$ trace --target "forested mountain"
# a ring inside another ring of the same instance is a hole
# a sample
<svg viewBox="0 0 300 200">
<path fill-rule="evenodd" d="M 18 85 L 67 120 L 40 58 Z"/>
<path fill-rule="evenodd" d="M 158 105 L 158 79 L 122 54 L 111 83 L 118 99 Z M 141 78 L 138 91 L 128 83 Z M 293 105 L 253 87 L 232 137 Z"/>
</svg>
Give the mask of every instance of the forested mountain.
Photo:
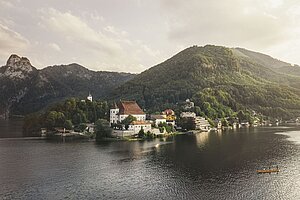
<svg viewBox="0 0 300 200">
<path fill-rule="evenodd" d="M 300 116 L 300 76 L 299 66 L 290 64 L 273 58 L 267 55 L 239 48 L 234 49 L 218 46 L 208 45 L 203 47 L 193 46 L 182 51 L 171 58 L 137 75 L 125 73 L 103 72 L 97 72 L 89 70 L 77 64 L 54 66 L 38 70 L 31 65 L 28 59 L 13 55 L 8 60 L 6 65 L 0 68 L 0 116 L 9 111 L 13 114 L 25 114 L 39 110 L 50 104 L 70 97 L 85 98 L 90 91 L 95 98 L 105 98 L 113 100 L 125 99 L 136 100 L 148 112 L 160 111 L 166 108 L 178 109 L 179 105 L 188 98 L 195 102 L 197 113 L 213 119 L 232 115 L 240 111 L 261 113 L 266 116 L 287 119 Z"/>
<path fill-rule="evenodd" d="M 293 65 L 289 63 L 273 58 L 271 56 L 256 52 L 251 51 L 241 48 L 236 48 L 231 50 L 235 51 L 233 52 L 239 54 L 239 56 L 247 57 L 251 60 L 271 69 L 277 72 L 283 73 L 295 76 L 300 76 L 300 66 L 298 65 Z"/>
<path fill-rule="evenodd" d="M 52 103 L 60 101 L 63 99 L 71 97 L 86 98 L 90 91 L 94 98 L 102 98 L 106 96 L 109 91 L 130 79 L 135 75 L 127 73 L 105 72 L 101 71 L 97 72 L 89 70 L 77 64 L 73 64 L 47 67 L 41 70 L 38 70 L 31 65 L 30 61 L 26 58 L 15 55 L 11 55 L 6 64 L 6 65 L 0 68 L 0 117 L 5 115 L 14 114 L 19 114 L 21 115 L 37 111 Z"/>
<path fill-rule="evenodd" d="M 255 111 L 264 115 L 279 118 L 286 119 L 300 115 L 300 77 L 290 75 L 281 73 L 278 69 L 285 66 L 292 66 L 287 63 L 277 60 L 265 55 L 242 49 L 233 49 L 217 46 L 208 45 L 203 47 L 194 46 L 186 49 L 160 64 L 153 67 L 136 76 L 131 80 L 120 86 L 112 93 L 113 99 L 135 99 L 150 112 L 158 111 L 168 107 L 176 108 L 178 104 L 188 98 L 193 100 L 196 104 L 198 111 L 211 118 L 222 117 L 226 116 L 238 111 Z"/>
</svg>

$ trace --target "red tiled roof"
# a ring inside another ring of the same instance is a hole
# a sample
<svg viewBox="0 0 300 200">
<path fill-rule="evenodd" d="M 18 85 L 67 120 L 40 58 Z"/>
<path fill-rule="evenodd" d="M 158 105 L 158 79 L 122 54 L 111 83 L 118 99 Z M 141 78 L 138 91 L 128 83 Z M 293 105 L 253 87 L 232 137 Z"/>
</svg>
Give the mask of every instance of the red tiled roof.
<svg viewBox="0 0 300 200">
<path fill-rule="evenodd" d="M 135 101 L 120 101 L 118 105 L 119 109 L 119 114 L 132 115 L 141 115 L 145 114 L 139 106 Z"/>
<path fill-rule="evenodd" d="M 168 109 L 163 112 L 163 113 L 167 115 L 174 115 L 175 113 L 172 109 Z"/>
</svg>

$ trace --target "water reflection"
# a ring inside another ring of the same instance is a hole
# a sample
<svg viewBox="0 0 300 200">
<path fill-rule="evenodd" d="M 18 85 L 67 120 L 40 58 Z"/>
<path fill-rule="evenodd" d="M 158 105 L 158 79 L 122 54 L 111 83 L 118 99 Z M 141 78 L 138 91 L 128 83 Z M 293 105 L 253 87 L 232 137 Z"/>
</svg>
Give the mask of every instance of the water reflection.
<svg viewBox="0 0 300 200">
<path fill-rule="evenodd" d="M 200 132 L 202 133 L 198 133 L 195 135 L 197 144 L 199 148 L 201 148 L 205 147 L 206 144 L 207 146 L 209 134 L 208 132 Z"/>
<path fill-rule="evenodd" d="M 300 183 L 300 145 L 287 140 L 288 136 L 274 133 L 285 132 L 291 136 L 300 133 L 298 128 L 283 129 L 279 128 L 268 127 L 262 128 L 229 130 L 221 132 L 201 133 L 193 135 L 181 135 L 163 140 L 127 142 L 104 142 L 100 143 L 86 142 L 61 143 L 27 140 L 0 140 L 0 199 L 142 199 L 300 199 L 300 194 L 298 190 Z M 257 175 L 255 170 L 268 165 L 279 165 L 281 173 L 272 175 Z"/>
<path fill-rule="evenodd" d="M 23 119 L 21 119 L 15 118 L 17 119 L 7 120 L 1 120 L 0 118 L 0 138 L 16 138 L 24 136 L 22 135 Z"/>
</svg>

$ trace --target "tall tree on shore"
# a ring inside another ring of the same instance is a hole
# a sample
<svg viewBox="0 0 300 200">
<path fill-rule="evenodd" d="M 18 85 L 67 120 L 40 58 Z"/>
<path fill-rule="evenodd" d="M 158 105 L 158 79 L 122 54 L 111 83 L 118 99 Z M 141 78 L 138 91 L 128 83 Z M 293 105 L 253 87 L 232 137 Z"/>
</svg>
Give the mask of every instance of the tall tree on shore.
<svg viewBox="0 0 300 200">
<path fill-rule="evenodd" d="M 112 130 L 110 126 L 110 124 L 107 120 L 103 119 L 99 119 L 98 121 L 97 119 L 96 126 L 96 140 L 99 141 L 105 137 L 110 137 L 112 132 Z"/>
</svg>

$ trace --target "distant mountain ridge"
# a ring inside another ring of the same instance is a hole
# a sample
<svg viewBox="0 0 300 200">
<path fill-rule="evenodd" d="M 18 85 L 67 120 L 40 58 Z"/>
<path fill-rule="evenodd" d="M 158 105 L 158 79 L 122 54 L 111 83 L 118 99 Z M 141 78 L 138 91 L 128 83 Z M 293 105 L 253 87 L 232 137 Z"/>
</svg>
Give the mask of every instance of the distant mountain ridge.
<svg viewBox="0 0 300 200">
<path fill-rule="evenodd" d="M 250 110 L 268 116 L 287 119 L 300 116 L 300 67 L 279 60 L 267 55 L 240 48 L 228 48 L 220 46 L 208 45 L 202 47 L 196 46 L 190 47 L 180 52 L 162 63 L 148 69 L 138 75 L 126 73 L 106 72 L 95 72 L 75 63 L 67 65 L 57 65 L 38 70 L 31 65 L 29 59 L 13 55 L 9 58 L 5 66 L 0 67 L 0 116 L 7 114 L 25 114 L 40 110 L 52 103 L 71 97 L 85 98 L 90 91 L 95 98 L 104 98 L 114 101 L 121 99 L 126 100 L 137 100 L 141 107 L 145 108 L 147 112 L 153 112 L 160 111 L 166 108 L 178 108 L 178 104 L 188 98 L 194 101 L 200 112 L 212 118 L 221 117 L 240 110 Z"/>
<path fill-rule="evenodd" d="M 5 66 L 0 67 L 0 116 L 4 117 L 5 115 L 12 114 L 22 115 L 36 111 L 37 111 L 54 102 L 56 102 L 69 97 L 76 97 L 85 98 L 90 91 L 95 98 L 104 98 L 110 90 L 129 80 L 135 76 L 134 74 L 124 73 L 96 71 L 92 71 L 82 66 L 75 63 L 67 65 L 52 66 L 39 70 L 32 66 L 29 59 L 13 54 L 9 58 Z"/>
<path fill-rule="evenodd" d="M 143 72 L 117 88 L 112 95 L 114 99 L 137 99 L 140 104 L 148 110 L 152 112 L 158 111 L 170 107 L 175 109 L 177 104 L 187 99 L 192 99 L 202 112 L 212 118 L 217 117 L 222 117 L 228 114 L 232 111 L 247 110 L 251 110 L 264 115 L 279 118 L 287 118 L 300 116 L 300 77 L 294 76 L 288 71 L 283 73 L 279 70 L 286 66 L 291 67 L 292 65 L 278 60 L 266 55 L 239 48 L 233 49 L 219 46 L 207 45 L 203 47 L 194 46 L 186 49 L 180 52 L 169 59 Z"/>
</svg>

